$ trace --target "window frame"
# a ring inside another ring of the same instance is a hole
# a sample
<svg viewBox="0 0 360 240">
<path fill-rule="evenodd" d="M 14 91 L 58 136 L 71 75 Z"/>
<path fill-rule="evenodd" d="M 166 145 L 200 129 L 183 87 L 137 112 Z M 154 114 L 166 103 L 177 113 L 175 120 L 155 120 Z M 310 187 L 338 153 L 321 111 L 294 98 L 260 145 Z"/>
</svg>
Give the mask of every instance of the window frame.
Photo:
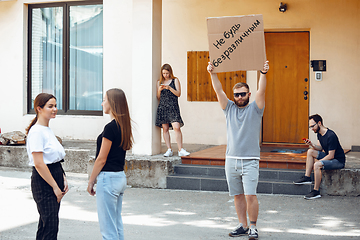
<svg viewBox="0 0 360 240">
<path fill-rule="evenodd" d="M 71 6 L 94 5 L 103 4 L 103 0 L 88 0 L 86 1 L 62 2 L 53 3 L 31 4 L 28 5 L 28 25 L 27 46 L 28 50 L 27 63 L 27 114 L 35 114 L 35 111 L 32 107 L 32 66 L 32 61 L 31 63 L 32 55 L 32 10 L 37 8 L 58 7 L 63 7 L 63 32 L 62 67 L 63 65 L 62 74 L 63 78 L 62 79 L 62 103 L 63 109 L 59 109 L 58 112 L 59 115 L 82 115 L 99 116 L 103 116 L 103 110 L 70 110 L 70 89 L 69 85 L 70 81 L 69 77 L 70 61 L 70 41 L 69 10 Z M 103 61 L 102 66 L 103 68 Z M 102 79 L 103 82 L 103 76 Z"/>
</svg>

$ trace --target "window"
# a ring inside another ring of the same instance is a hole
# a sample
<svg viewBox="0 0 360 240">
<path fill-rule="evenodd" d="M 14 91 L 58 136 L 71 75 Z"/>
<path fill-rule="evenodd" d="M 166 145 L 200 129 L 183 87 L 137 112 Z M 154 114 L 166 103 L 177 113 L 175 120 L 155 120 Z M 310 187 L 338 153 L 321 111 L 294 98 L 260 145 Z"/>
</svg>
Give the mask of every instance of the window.
<svg viewBox="0 0 360 240">
<path fill-rule="evenodd" d="M 188 51 L 187 56 L 187 101 L 218 101 L 214 90 L 213 89 L 210 76 L 206 69 L 209 61 L 209 51 Z M 233 99 L 233 91 L 232 89 L 235 84 L 239 82 L 246 82 L 246 71 L 237 71 L 235 72 L 217 73 L 218 77 L 222 85 L 224 91 L 229 99 Z"/>
<path fill-rule="evenodd" d="M 103 15 L 102 1 L 84 1 L 82 2 L 74 2 L 46 4 L 29 5 L 29 36 L 28 40 L 29 44 L 28 73 L 28 113 L 34 113 L 33 104 L 35 98 L 39 93 L 44 92 L 50 93 L 56 96 L 59 114 L 102 115 L 102 109 L 101 105 L 103 97 Z"/>
</svg>

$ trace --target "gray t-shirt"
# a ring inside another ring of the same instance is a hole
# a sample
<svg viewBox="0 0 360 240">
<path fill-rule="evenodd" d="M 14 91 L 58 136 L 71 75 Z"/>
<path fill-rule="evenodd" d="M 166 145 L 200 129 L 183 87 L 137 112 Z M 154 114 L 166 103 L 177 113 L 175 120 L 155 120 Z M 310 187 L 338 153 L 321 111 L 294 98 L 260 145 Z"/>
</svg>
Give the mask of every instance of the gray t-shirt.
<svg viewBox="0 0 360 240">
<path fill-rule="evenodd" d="M 226 117 L 227 131 L 227 143 L 226 158 L 253 159 L 260 159 L 260 148 L 259 144 L 260 136 L 261 122 L 264 110 L 264 108 L 260 110 L 255 101 L 252 102 L 245 107 L 241 108 L 236 105 L 233 101 L 229 100 L 228 101 L 226 108 L 223 110 Z"/>
</svg>

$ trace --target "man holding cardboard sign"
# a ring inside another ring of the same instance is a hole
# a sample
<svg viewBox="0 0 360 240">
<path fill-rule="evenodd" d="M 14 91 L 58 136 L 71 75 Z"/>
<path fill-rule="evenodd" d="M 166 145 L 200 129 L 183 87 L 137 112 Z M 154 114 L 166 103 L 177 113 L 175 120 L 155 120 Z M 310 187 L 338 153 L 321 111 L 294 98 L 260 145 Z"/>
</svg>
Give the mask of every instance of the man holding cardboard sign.
<svg viewBox="0 0 360 240">
<path fill-rule="evenodd" d="M 259 206 L 256 194 L 259 172 L 259 167 L 260 151 L 259 142 L 261 123 L 265 105 L 266 74 L 269 69 L 268 61 L 266 61 L 263 21 L 262 15 L 252 15 L 248 16 L 213 18 L 207 18 L 208 28 L 209 46 L 211 62 L 210 61 L 207 69 L 211 76 L 212 84 L 221 107 L 226 117 L 227 129 L 227 144 L 225 168 L 230 197 L 234 195 L 234 202 L 236 211 L 238 216 L 239 224 L 229 235 L 235 237 L 248 234 L 250 239 L 258 239 L 258 232 L 256 228 L 256 223 L 258 216 Z M 249 104 L 250 93 L 249 86 L 245 83 L 236 83 L 233 89 L 234 95 L 234 102 L 228 99 L 216 74 L 216 73 L 221 72 L 244 70 L 258 70 L 262 69 L 259 82 L 259 87 L 255 97 L 255 101 Z M 250 230 L 247 221 L 247 212 L 250 220 Z"/>
<path fill-rule="evenodd" d="M 256 94 L 255 101 L 249 104 L 250 93 L 249 86 L 245 83 L 236 83 L 233 89 L 234 95 L 234 102 L 228 99 L 216 74 L 213 72 L 214 66 L 210 61 L 207 69 L 211 76 L 212 84 L 221 107 L 226 117 L 227 129 L 227 144 L 225 168 L 226 175 L 230 196 L 234 196 L 234 202 L 236 211 L 238 216 L 239 224 L 234 231 L 229 233 L 230 236 L 235 237 L 247 234 L 249 231 L 249 239 L 258 239 L 258 232 L 256 228 L 256 224 L 259 208 L 256 192 L 258 181 L 260 152 L 259 141 L 261 122 L 265 105 L 266 74 L 269 69 L 268 61 L 266 61 L 262 69 L 259 84 L 259 88 Z M 247 222 L 247 210 L 249 215 L 250 225 L 250 232 Z"/>
</svg>

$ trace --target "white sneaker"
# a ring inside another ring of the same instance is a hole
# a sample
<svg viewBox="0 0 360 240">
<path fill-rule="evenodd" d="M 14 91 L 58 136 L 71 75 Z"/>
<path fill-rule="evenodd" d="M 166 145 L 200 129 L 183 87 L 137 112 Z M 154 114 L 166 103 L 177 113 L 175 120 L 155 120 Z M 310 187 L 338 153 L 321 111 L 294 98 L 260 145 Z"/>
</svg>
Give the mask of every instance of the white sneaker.
<svg viewBox="0 0 360 240">
<path fill-rule="evenodd" d="M 190 152 L 188 152 L 184 149 L 183 148 L 178 152 L 178 156 L 186 156 L 190 155 Z"/>
<path fill-rule="evenodd" d="M 168 149 L 164 155 L 164 157 L 169 157 L 173 156 L 173 151 L 170 149 Z"/>
</svg>

